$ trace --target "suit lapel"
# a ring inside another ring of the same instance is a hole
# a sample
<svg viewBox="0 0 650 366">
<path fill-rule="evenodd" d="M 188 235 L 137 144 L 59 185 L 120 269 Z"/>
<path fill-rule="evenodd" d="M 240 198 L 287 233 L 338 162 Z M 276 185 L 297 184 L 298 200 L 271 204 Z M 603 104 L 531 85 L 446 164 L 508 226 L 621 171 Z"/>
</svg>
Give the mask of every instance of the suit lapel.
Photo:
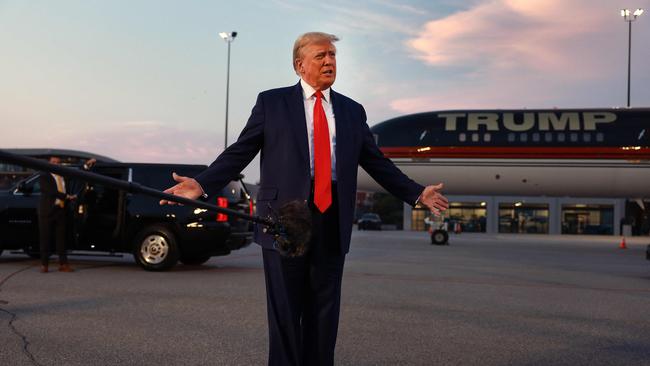
<svg viewBox="0 0 650 366">
<path fill-rule="evenodd" d="M 302 88 L 299 81 L 296 86 L 291 91 L 291 93 L 286 95 L 286 102 L 288 106 L 290 121 L 290 129 L 294 132 L 298 147 L 305 162 L 307 162 L 307 166 L 309 169 L 309 158 L 308 137 L 305 114 Z"/>
<path fill-rule="evenodd" d="M 349 130 L 350 126 L 346 119 L 346 116 L 344 112 L 343 99 L 332 89 L 330 89 L 330 97 L 333 109 L 336 129 L 336 147 L 335 151 L 336 161 L 336 167 L 337 179 L 341 177 L 341 166 L 348 155 L 350 145 L 348 143 L 348 139 L 351 135 Z"/>
</svg>

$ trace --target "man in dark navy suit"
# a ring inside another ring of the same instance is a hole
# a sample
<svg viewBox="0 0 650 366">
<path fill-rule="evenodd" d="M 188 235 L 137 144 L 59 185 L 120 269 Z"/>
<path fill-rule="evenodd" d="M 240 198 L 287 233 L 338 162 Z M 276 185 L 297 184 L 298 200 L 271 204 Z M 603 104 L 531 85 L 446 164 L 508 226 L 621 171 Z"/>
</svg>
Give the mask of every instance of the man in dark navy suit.
<svg viewBox="0 0 650 366">
<path fill-rule="evenodd" d="M 277 209 L 285 203 L 296 200 L 307 200 L 310 204 L 313 221 L 313 231 L 308 253 L 304 257 L 290 258 L 281 256 L 273 247 L 273 238 L 257 227 L 255 241 L 262 246 L 267 293 L 267 305 L 269 328 L 269 365 L 333 365 L 338 326 L 343 266 L 350 243 L 359 165 L 387 190 L 412 206 L 419 203 L 436 213 L 447 209 L 447 199 L 439 193 L 442 184 L 425 187 L 414 182 L 397 169 L 379 150 L 366 122 L 366 113 L 360 104 L 330 88 L 336 77 L 336 36 L 312 31 L 301 36 L 294 43 L 293 66 L 300 79 L 297 85 L 260 92 L 247 124 L 236 142 L 225 150 L 205 171 L 193 178 L 173 175 L 178 184 L 165 192 L 194 199 L 215 193 L 233 179 L 261 151 L 260 187 L 257 198 L 258 215 L 267 216 L 269 206 Z M 172 203 L 164 200 L 160 204 Z"/>
</svg>

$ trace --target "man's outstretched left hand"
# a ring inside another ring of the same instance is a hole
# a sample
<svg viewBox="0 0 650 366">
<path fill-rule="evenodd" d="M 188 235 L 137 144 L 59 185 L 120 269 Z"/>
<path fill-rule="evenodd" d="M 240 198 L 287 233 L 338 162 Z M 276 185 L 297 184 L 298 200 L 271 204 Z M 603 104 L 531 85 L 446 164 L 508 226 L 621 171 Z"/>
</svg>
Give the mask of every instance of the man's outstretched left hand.
<svg viewBox="0 0 650 366">
<path fill-rule="evenodd" d="M 440 192 L 443 187 L 443 183 L 440 183 L 436 185 L 431 185 L 427 186 L 421 194 L 418 203 L 428 208 L 434 215 L 439 216 L 443 210 L 444 212 L 448 207 L 448 202 L 447 198 L 443 196 Z"/>
</svg>

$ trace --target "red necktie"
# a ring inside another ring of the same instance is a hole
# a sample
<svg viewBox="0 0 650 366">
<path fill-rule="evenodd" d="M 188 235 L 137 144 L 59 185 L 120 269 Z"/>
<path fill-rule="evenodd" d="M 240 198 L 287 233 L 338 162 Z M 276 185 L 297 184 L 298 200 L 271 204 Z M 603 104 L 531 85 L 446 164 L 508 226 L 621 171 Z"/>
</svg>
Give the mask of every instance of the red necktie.
<svg viewBox="0 0 650 366">
<path fill-rule="evenodd" d="M 313 115 L 314 129 L 314 202 L 316 206 L 321 213 L 325 212 L 330 205 L 332 200 L 331 193 L 331 167 L 330 140 L 327 119 L 321 102 L 322 92 L 319 90 L 315 92 L 316 98 Z"/>
</svg>

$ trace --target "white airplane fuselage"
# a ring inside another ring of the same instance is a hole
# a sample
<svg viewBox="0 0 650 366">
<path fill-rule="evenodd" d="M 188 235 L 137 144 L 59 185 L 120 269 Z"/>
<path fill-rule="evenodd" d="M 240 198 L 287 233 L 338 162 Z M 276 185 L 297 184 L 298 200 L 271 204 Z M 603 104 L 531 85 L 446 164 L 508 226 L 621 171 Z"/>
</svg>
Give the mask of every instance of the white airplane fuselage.
<svg viewBox="0 0 650 366">
<path fill-rule="evenodd" d="M 445 183 L 444 193 L 454 195 L 503 195 L 644 198 L 650 197 L 650 110 L 646 109 L 525 110 L 458 111 L 433 112 L 401 117 L 376 125 L 371 129 L 380 149 L 407 175 L 422 185 Z M 384 191 L 364 170 L 359 168 L 358 189 L 369 191 Z"/>
<path fill-rule="evenodd" d="M 444 193 L 456 195 L 502 195 L 596 197 L 650 198 L 650 161 L 633 162 L 612 160 L 595 161 L 591 160 L 503 159 L 419 159 L 397 158 L 392 160 L 404 173 L 422 185 L 444 183 Z M 383 188 L 368 175 L 363 169 L 359 169 L 358 186 L 360 190 L 382 192 Z"/>
</svg>

